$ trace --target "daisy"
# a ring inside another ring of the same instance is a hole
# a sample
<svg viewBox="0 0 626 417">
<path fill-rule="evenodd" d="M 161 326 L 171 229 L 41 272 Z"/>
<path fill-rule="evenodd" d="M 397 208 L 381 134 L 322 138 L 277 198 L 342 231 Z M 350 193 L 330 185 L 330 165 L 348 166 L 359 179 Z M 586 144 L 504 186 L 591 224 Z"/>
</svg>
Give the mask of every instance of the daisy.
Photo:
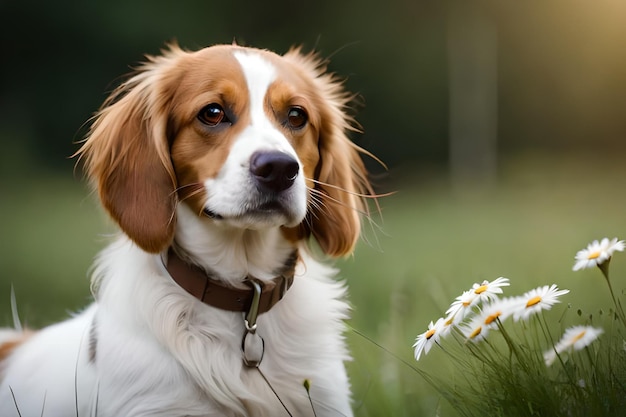
<svg viewBox="0 0 626 417">
<path fill-rule="evenodd" d="M 471 290 L 478 297 L 474 302 L 480 301 L 491 300 L 497 298 L 497 294 L 502 294 L 503 292 L 502 287 L 510 285 L 508 278 L 500 277 L 495 280 L 491 282 L 484 280 L 480 285 L 476 283 L 473 286 Z"/>
<path fill-rule="evenodd" d="M 463 320 L 471 310 L 471 307 L 474 303 L 478 296 L 474 291 L 470 290 L 464 292 L 459 296 L 455 300 L 450 306 L 446 312 L 446 317 L 449 317 L 453 319 L 453 324 L 456 324 Z"/>
<path fill-rule="evenodd" d="M 442 318 L 440 318 L 434 323 L 431 321 L 428 327 L 427 331 L 417 336 L 416 340 L 413 346 L 415 349 L 414 354 L 417 362 L 422 354 L 427 354 L 433 345 L 438 342 L 438 341 L 441 336 L 440 331 L 444 325 L 445 320 Z"/>
<path fill-rule="evenodd" d="M 505 320 L 515 312 L 519 303 L 516 299 L 510 298 L 506 298 L 504 299 L 498 299 L 483 307 L 480 317 L 482 318 L 484 324 L 492 328 L 497 328 L 497 320 L 501 322 Z"/>
<path fill-rule="evenodd" d="M 549 310 L 555 304 L 559 302 L 558 297 L 565 294 L 569 293 L 569 290 L 558 290 L 558 287 L 554 283 L 550 286 L 543 286 L 529 291 L 519 298 L 515 298 L 512 302 L 516 304 L 516 310 L 514 313 L 514 318 L 517 322 L 520 318 L 527 321 L 528 317 L 543 310 Z"/>
<path fill-rule="evenodd" d="M 595 240 L 586 247 L 588 248 L 578 251 L 575 257 L 576 262 L 573 268 L 573 271 L 577 271 L 581 269 L 590 268 L 600 265 L 611 258 L 614 251 L 624 251 L 625 247 L 625 244 L 623 240 L 603 238 L 601 241 Z"/>
<path fill-rule="evenodd" d="M 454 316 L 446 316 L 439 330 L 439 337 L 442 338 L 447 336 L 451 331 L 454 326 L 455 322 L 454 321 Z"/>
<path fill-rule="evenodd" d="M 480 316 L 476 316 L 468 323 L 464 324 L 459 328 L 468 341 L 473 341 L 471 342 L 477 343 L 485 339 L 489 332 L 491 326 L 485 324 L 484 318 Z"/>
<path fill-rule="evenodd" d="M 584 326 L 581 325 L 568 328 L 560 340 L 555 347 L 557 351 L 561 352 L 571 348 L 576 351 L 580 350 L 588 346 L 600 336 L 604 332 L 603 329 L 589 326 Z"/>
<path fill-rule="evenodd" d="M 594 341 L 603 333 L 603 329 L 589 326 L 584 326 L 580 325 L 567 328 L 560 341 L 551 349 L 544 353 L 544 358 L 546 365 L 550 366 L 554 361 L 558 355 L 566 351 L 566 350 L 575 351 L 581 350 L 589 345 Z"/>
</svg>

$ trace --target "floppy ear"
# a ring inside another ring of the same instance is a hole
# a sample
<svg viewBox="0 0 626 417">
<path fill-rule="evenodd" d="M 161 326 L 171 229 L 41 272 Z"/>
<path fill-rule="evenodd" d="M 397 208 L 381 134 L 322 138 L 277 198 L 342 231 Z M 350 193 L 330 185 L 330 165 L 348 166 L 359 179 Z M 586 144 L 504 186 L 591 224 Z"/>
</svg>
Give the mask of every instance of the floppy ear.
<svg viewBox="0 0 626 417">
<path fill-rule="evenodd" d="M 326 73 L 325 63 L 312 54 L 302 56 L 297 49 L 287 53 L 286 57 L 296 62 L 306 69 L 313 79 L 318 96 L 315 104 L 321 112 L 318 145 L 320 159 L 315 170 L 315 185 L 310 197 L 312 201 L 305 221 L 301 226 L 301 232 L 306 236 L 313 235 L 324 252 L 331 257 L 339 257 L 351 254 L 360 235 L 361 227 L 361 214 L 367 213 L 367 205 L 363 198 L 367 196 L 375 196 L 367 177 L 367 172 L 360 155 L 367 152 L 351 142 L 347 135 L 348 131 L 356 131 L 353 120 L 346 112 L 348 104 L 353 97 L 343 89 L 342 83 L 331 74 Z"/>
<path fill-rule="evenodd" d="M 320 141 L 320 160 L 313 199 L 318 201 L 312 208 L 312 212 L 309 219 L 313 235 L 324 252 L 329 255 L 335 257 L 345 256 L 351 254 L 360 235 L 361 227 L 361 214 L 367 211 L 367 206 L 363 199 L 363 195 L 372 195 L 371 187 L 367 181 L 367 174 L 357 148 L 334 126 L 322 129 Z"/>
<path fill-rule="evenodd" d="M 183 52 L 173 46 L 168 56 L 152 58 L 138 70 L 136 74 L 111 94 L 95 117 L 86 140 L 77 154 L 84 159 L 87 174 L 97 188 L 101 201 L 108 212 L 126 234 L 139 246 L 147 252 L 157 253 L 165 249 L 172 241 L 175 227 L 176 181 L 169 154 L 169 145 L 167 135 L 167 109 L 169 94 L 163 74 L 175 55 Z"/>
</svg>

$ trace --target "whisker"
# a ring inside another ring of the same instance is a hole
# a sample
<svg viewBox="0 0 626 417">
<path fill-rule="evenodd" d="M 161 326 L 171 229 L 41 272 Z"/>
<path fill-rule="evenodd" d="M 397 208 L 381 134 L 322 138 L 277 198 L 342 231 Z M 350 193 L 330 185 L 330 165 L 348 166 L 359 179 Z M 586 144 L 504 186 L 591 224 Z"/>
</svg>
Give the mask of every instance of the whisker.
<svg viewBox="0 0 626 417">
<path fill-rule="evenodd" d="M 311 193 L 312 201 L 316 202 L 310 205 L 315 209 L 309 211 L 313 219 L 321 220 L 321 218 L 327 216 L 332 218 L 332 212 L 330 208 L 323 199 L 326 195 L 314 189 L 315 193 Z M 352 210 L 354 208 L 348 207 Z"/>
<path fill-rule="evenodd" d="M 383 233 L 385 236 L 389 236 L 383 230 L 382 226 L 373 221 L 371 218 L 367 218 L 369 226 L 373 232 L 371 235 L 373 235 L 373 240 L 369 238 L 370 234 L 362 233 L 361 237 L 365 243 L 369 246 L 373 248 L 377 248 L 378 251 L 383 252 L 382 248 L 377 232 Z"/>
<path fill-rule="evenodd" d="M 188 188 L 192 188 L 193 189 L 185 193 L 183 197 L 176 200 L 176 208 L 182 202 L 186 200 L 195 196 L 203 191 L 205 189 L 201 183 L 192 183 L 190 184 L 186 184 L 178 187 L 170 193 L 170 197 L 177 193 L 180 196 L 179 192 Z M 176 210 L 172 211 L 168 224 L 170 224 L 173 222 L 176 215 Z"/>
<path fill-rule="evenodd" d="M 331 215 L 323 199 L 324 194 L 317 190 L 313 189 L 309 189 L 311 198 L 309 203 L 314 210 L 310 211 L 312 215 L 319 219 L 317 215 L 316 211 L 326 215 Z"/>
<path fill-rule="evenodd" d="M 347 194 L 353 195 L 359 197 L 367 199 L 374 199 L 391 196 L 395 194 L 395 192 L 391 192 L 380 194 L 370 193 L 372 194 L 359 193 L 354 191 L 348 190 L 338 186 L 320 181 L 315 179 L 307 178 L 305 179 L 314 183 L 343 192 Z"/>
<path fill-rule="evenodd" d="M 201 183 L 190 183 L 192 184 L 188 184 L 177 187 L 170 195 L 171 196 L 178 193 L 183 190 L 187 189 L 188 188 L 194 188 L 193 190 L 185 194 L 185 196 L 180 200 L 182 201 L 186 200 L 186 199 L 196 195 L 201 192 L 203 191 L 204 187 Z"/>
<path fill-rule="evenodd" d="M 172 212 L 169 219 L 168 220 L 167 224 L 168 226 L 173 223 L 176 216 L 176 207 Z"/>
<path fill-rule="evenodd" d="M 355 192 L 337 186 L 332 184 L 327 183 L 314 179 L 309 179 L 314 183 L 343 192 L 364 199 L 373 199 L 376 208 L 376 212 L 380 214 L 382 213 L 382 209 L 379 202 L 378 198 L 387 197 L 395 194 L 395 192 L 391 192 L 380 194 L 375 193 L 371 187 L 367 182 L 363 181 L 363 186 L 368 192 L 368 194 Z M 377 230 L 382 230 L 382 227 L 374 222 L 372 220 L 370 209 L 368 205 L 364 203 L 365 212 L 361 212 L 369 221 L 370 225 L 374 225 Z"/>
<path fill-rule="evenodd" d="M 202 192 L 202 189 L 198 189 L 196 190 L 195 190 L 188 195 L 187 195 L 182 199 L 177 202 L 177 204 L 179 204 L 188 199 Z M 200 216 L 202 215 L 203 209 L 201 206 L 200 209 L 197 215 Z"/>
<path fill-rule="evenodd" d="M 362 239 L 370 246 L 380 248 L 380 242 L 378 238 L 377 232 L 384 233 L 382 226 L 375 221 L 370 210 L 368 205 L 364 204 L 364 210 L 349 206 L 345 203 L 336 199 L 320 190 L 309 188 L 311 199 L 309 203 L 314 210 L 309 211 L 315 218 L 319 218 L 316 211 L 318 211 L 322 214 L 330 215 L 331 213 L 324 202 L 324 198 L 327 198 L 334 203 L 351 209 L 356 211 L 366 219 L 369 226 L 373 232 L 374 240 L 372 242 L 366 234 L 361 235 Z M 378 200 L 376 200 L 377 213 L 381 213 L 381 209 L 378 203 Z"/>
<path fill-rule="evenodd" d="M 312 194 L 316 194 L 316 193 L 320 196 L 326 198 L 330 201 L 334 203 L 343 207 L 345 207 L 355 211 L 360 214 L 366 217 L 370 217 L 370 213 L 368 209 L 363 210 L 349 205 L 319 190 L 309 188 L 309 190 Z"/>
<path fill-rule="evenodd" d="M 318 190 L 310 189 L 312 196 L 326 197 L 327 198 L 334 203 L 351 209 L 362 215 L 363 217 L 367 219 L 372 229 L 382 231 L 382 226 L 377 223 L 372 217 L 369 208 L 366 206 L 365 210 L 357 209 L 359 208 L 352 207 Z M 320 201 L 317 207 L 323 213 L 326 206 L 323 201 Z M 330 215 L 330 212 L 324 213 Z M 366 238 L 366 242 L 370 243 L 369 242 Z M 380 210 L 377 211 L 380 212 Z"/>
</svg>

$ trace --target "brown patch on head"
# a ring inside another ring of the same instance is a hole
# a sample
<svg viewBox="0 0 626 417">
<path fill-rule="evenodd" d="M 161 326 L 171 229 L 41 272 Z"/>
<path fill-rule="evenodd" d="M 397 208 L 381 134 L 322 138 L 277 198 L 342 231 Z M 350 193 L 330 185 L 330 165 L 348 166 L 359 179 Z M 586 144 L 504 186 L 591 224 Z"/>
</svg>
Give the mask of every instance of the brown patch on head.
<svg viewBox="0 0 626 417">
<path fill-rule="evenodd" d="M 154 253 L 162 252 L 172 242 L 176 221 L 175 212 L 179 199 L 188 199 L 192 206 L 199 208 L 203 198 L 202 181 L 217 174 L 237 133 L 237 129 L 231 129 L 227 135 L 217 129 L 210 131 L 198 120 L 197 113 L 209 103 L 222 103 L 227 113 L 242 115 L 245 102 L 240 96 L 245 93 L 245 81 L 231 53 L 233 46 L 217 46 L 190 53 L 172 45 L 162 56 L 152 57 L 127 81 L 110 95 L 95 118 L 87 139 L 77 154 L 84 159 L 87 171 L 98 190 L 103 205 L 125 233 L 142 249 Z"/>
<path fill-rule="evenodd" d="M 347 132 L 354 129 L 353 120 L 346 112 L 348 104 L 352 96 L 343 89 L 342 83 L 331 74 L 326 73 L 326 65 L 313 54 L 303 55 L 297 48 L 288 52 L 283 58 L 293 70 L 290 76 L 300 78 L 298 91 L 309 104 L 310 120 L 317 138 L 303 146 L 296 147 L 299 156 L 304 162 L 308 185 L 312 188 L 307 219 L 298 228 L 285 230 L 285 235 L 291 239 L 299 239 L 313 235 L 325 253 L 334 257 L 346 256 L 352 252 L 360 234 L 360 213 L 367 210 L 362 196 L 374 194 L 367 178 L 367 172 L 359 154 L 363 151 L 349 140 Z M 311 149 L 310 143 L 316 143 L 316 150 Z"/>
<path fill-rule="evenodd" d="M 248 123 L 248 93 L 245 79 L 238 63 L 232 53 L 235 46 L 216 46 L 194 53 L 187 62 L 185 78 L 178 86 L 173 100 L 176 104 L 176 110 L 172 115 L 172 123 L 175 127 L 175 134 L 172 140 L 171 157 L 179 184 L 178 193 L 181 200 L 185 200 L 198 214 L 202 211 L 206 197 L 203 185 L 204 180 L 216 177 L 227 158 L 234 141 Z M 213 126 L 202 121 L 198 115 L 207 107 L 214 111 L 220 108 L 223 113 L 220 124 Z"/>
</svg>

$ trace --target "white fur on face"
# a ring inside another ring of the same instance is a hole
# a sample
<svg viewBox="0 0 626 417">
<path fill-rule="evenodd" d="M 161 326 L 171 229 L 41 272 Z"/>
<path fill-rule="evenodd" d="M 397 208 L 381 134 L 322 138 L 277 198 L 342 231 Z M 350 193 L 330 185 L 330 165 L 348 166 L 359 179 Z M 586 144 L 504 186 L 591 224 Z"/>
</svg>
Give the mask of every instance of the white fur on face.
<svg viewBox="0 0 626 417">
<path fill-rule="evenodd" d="M 205 183 L 207 194 L 206 207 L 229 224 L 241 228 L 262 229 L 268 227 L 285 226 L 292 227 L 302 222 L 306 213 L 307 194 L 302 165 L 293 147 L 271 119 L 270 113 L 266 110 L 267 96 L 269 88 L 276 78 L 276 68 L 259 54 L 250 52 L 235 52 L 234 56 L 240 64 L 247 84 L 250 116 L 250 123 L 242 132 L 233 145 L 227 159 L 216 177 L 208 179 Z M 269 195 L 258 188 L 250 172 L 250 160 L 253 154 L 261 151 L 279 151 L 291 156 L 300 164 L 298 176 L 291 187 L 275 195 Z M 277 202 L 283 210 L 269 212 L 261 207 L 264 203 Z"/>
</svg>

